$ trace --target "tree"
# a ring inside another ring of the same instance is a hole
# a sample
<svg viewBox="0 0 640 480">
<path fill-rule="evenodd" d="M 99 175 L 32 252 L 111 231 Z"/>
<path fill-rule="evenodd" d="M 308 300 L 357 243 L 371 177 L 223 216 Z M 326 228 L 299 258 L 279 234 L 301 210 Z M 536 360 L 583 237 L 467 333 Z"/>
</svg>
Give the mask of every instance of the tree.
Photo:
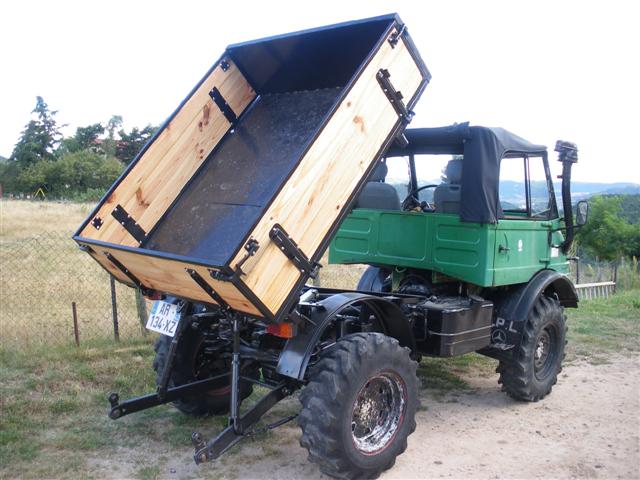
<svg viewBox="0 0 640 480">
<path fill-rule="evenodd" d="M 588 252 L 604 260 L 615 260 L 622 256 L 640 256 L 640 224 L 631 224 L 621 217 L 622 196 L 593 196 L 589 202 L 590 209 L 588 223 L 577 232 L 576 238 L 578 243 Z"/>
<path fill-rule="evenodd" d="M 107 138 L 103 140 L 103 150 L 107 156 L 115 157 L 116 153 L 116 144 L 115 135 L 116 131 L 122 127 L 123 121 L 122 116 L 118 115 L 113 115 L 107 123 L 106 129 L 107 133 Z"/>
<path fill-rule="evenodd" d="M 98 137 L 104 133 L 105 128 L 100 122 L 86 127 L 78 127 L 74 136 L 72 137 L 63 139 L 61 143 L 61 149 L 65 153 L 72 153 L 84 150 L 91 150 L 97 153 L 101 152 Z"/>
<path fill-rule="evenodd" d="M 128 165 L 135 157 L 155 132 L 158 129 L 148 124 L 144 129 L 140 130 L 136 127 L 133 128 L 130 133 L 126 133 L 123 128 L 119 132 L 120 139 L 116 144 L 116 157 Z"/>
<path fill-rule="evenodd" d="M 89 150 L 80 150 L 80 151 L 64 155 L 56 161 L 43 161 L 23 169 L 20 173 L 17 180 L 19 189 L 24 192 L 32 192 L 41 186 L 45 186 L 47 193 L 55 197 L 73 198 L 88 192 L 97 192 L 97 196 L 105 191 L 119 176 L 123 167 L 122 163 L 112 157 L 104 160 L 103 156 Z"/>
<path fill-rule="evenodd" d="M 55 150 L 62 136 L 59 130 L 55 117 L 58 111 L 51 111 L 48 106 L 44 101 L 42 97 L 36 96 L 36 106 L 32 112 L 36 117 L 25 126 L 11 156 L 11 160 L 17 162 L 21 167 L 25 168 L 38 162 L 44 160 L 53 160 L 55 157 Z"/>
</svg>

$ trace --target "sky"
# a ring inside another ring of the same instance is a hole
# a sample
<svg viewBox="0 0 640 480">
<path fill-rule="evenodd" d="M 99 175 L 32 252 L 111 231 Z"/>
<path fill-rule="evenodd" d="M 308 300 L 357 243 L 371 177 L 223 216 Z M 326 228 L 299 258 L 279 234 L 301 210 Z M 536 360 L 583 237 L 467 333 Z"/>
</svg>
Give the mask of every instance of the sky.
<svg viewBox="0 0 640 480">
<path fill-rule="evenodd" d="M 440 126 L 469 120 L 474 125 L 501 126 L 535 143 L 546 144 L 552 150 L 557 138 L 578 143 L 580 160 L 572 176 L 579 181 L 640 183 L 640 154 L 633 146 L 637 138 L 640 107 L 640 33 L 633 1 L 473 1 L 379 0 L 267 1 L 102 1 L 0 1 L 0 155 L 8 157 L 29 118 L 37 95 L 43 96 L 51 109 L 58 110 L 57 121 L 68 124 L 63 133 L 72 134 L 76 127 L 106 121 L 113 115 L 123 115 L 126 128 L 163 123 L 229 44 L 292 31 L 393 12 L 400 14 L 433 77 L 416 108 L 412 127 Z M 552 173 L 560 173 L 560 165 L 553 161 Z"/>
</svg>

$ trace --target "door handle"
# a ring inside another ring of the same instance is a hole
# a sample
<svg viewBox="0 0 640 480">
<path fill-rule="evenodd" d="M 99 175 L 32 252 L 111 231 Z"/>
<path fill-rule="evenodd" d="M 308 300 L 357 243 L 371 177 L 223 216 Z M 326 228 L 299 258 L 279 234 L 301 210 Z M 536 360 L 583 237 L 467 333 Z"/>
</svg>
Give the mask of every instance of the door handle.
<svg viewBox="0 0 640 480">
<path fill-rule="evenodd" d="M 508 246 L 500 245 L 499 246 L 499 253 L 505 253 L 510 251 L 511 250 Z"/>
</svg>

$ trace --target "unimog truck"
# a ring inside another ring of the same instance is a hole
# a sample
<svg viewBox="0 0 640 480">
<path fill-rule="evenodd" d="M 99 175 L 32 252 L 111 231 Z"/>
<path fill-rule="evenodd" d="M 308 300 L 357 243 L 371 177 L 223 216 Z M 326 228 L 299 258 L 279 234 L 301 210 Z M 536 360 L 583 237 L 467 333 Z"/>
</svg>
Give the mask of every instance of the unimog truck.
<svg viewBox="0 0 640 480">
<path fill-rule="evenodd" d="M 170 402 L 187 415 L 228 415 L 229 426 L 209 440 L 194 432 L 195 463 L 212 461 L 246 437 L 296 419 L 302 431 L 300 442 L 323 472 L 339 478 L 374 477 L 392 466 L 414 430 L 420 391 L 415 369 L 423 356 L 446 357 L 476 352 L 498 359 L 499 383 L 517 400 L 538 401 L 550 392 L 560 371 L 566 342 L 564 307 L 577 307 L 576 291 L 567 276 L 569 251 L 575 228 L 586 221 L 586 204 L 579 204 L 574 224 L 570 194 L 571 166 L 577 159 L 577 147 L 565 141 L 555 145 L 562 165 L 563 217 L 559 215 L 546 149 L 503 130 L 462 124 L 441 128 L 408 129 L 416 103 L 431 77 L 404 24 L 396 14 L 372 18 L 231 45 L 118 179 L 73 237 L 77 243 L 117 280 L 140 290 L 154 302 L 146 328 L 161 333 L 156 343 L 157 392 L 123 401 L 114 393 L 109 396 L 111 419 Z M 313 286 L 327 248 L 330 262 L 368 265 L 355 291 Z M 259 421 L 277 402 L 299 391 L 300 413 L 259 428 Z M 425 184 L 417 173 L 426 155 L 443 155 L 448 161 L 442 181 Z M 519 197 L 503 199 L 502 174 L 508 166 L 522 175 Z M 409 175 L 401 191 L 385 179 L 391 163 L 401 157 Z M 242 404 L 257 385 L 269 392 L 250 407 Z M 533 182 L 533 171 L 542 172 L 545 182 Z"/>
</svg>

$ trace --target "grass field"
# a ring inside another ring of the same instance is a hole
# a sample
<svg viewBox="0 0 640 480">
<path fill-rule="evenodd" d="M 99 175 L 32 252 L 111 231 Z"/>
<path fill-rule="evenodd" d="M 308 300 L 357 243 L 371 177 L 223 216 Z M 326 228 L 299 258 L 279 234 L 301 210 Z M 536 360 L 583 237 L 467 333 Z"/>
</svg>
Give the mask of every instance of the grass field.
<svg viewBox="0 0 640 480">
<path fill-rule="evenodd" d="M 108 275 L 87 255 L 80 251 L 71 239 L 73 233 L 90 211 L 91 205 L 81 204 L 1 200 L 0 205 L 0 291 L 2 295 L 0 306 L 0 337 L 3 343 L 21 347 L 55 342 L 68 343 L 73 341 L 72 302 L 76 302 L 81 340 L 113 335 L 110 283 Z M 123 285 L 117 285 L 117 292 L 120 332 L 122 336 L 139 336 L 141 332 L 133 290 Z"/>
<path fill-rule="evenodd" d="M 165 454 L 149 455 L 153 448 L 166 452 L 167 446 L 182 455 L 189 450 L 191 432 L 196 429 L 206 432 L 220 431 L 226 420 L 218 417 L 196 420 L 185 417 L 169 406 L 158 407 L 114 422 L 107 418 L 107 393 L 117 390 L 122 398 L 154 391 L 155 380 L 151 365 L 153 358 L 152 337 L 141 337 L 137 317 L 123 327 L 123 339 L 118 345 L 109 339 L 111 313 L 107 277 L 88 257 L 77 250 L 68 238 L 90 210 L 88 205 L 0 201 L 0 291 L 2 295 L 0 306 L 0 478 L 88 478 L 105 476 L 105 468 L 119 465 L 122 455 L 134 455 L 135 471 L 120 474 L 143 479 L 156 478 L 174 460 Z M 623 354 L 640 351 L 640 292 L 636 290 L 620 293 L 608 299 L 581 303 L 580 310 L 568 310 L 569 330 L 568 363 L 585 360 L 597 363 L 606 362 L 612 352 Z M 448 392 L 468 390 L 469 386 L 462 376 L 494 376 L 495 361 L 475 354 L 452 359 L 424 359 L 417 372 L 428 396 L 442 399 Z M 321 274 L 321 285 L 345 288 L 354 288 L 364 267 L 326 265 Z M 236 448 L 218 464 L 230 476 L 243 448 L 257 449 L 259 456 L 279 455 L 271 440 L 274 433 L 267 433 L 247 446 Z M 66 338 L 70 339 L 70 302 L 77 298 L 81 322 L 81 348 L 70 346 L 68 341 L 52 347 L 44 343 L 62 329 Z M 299 402 L 293 397 L 278 405 L 271 420 L 296 410 Z M 96 323 L 108 333 L 98 338 L 82 337 Z M 276 435 L 298 435 L 295 426 L 287 426 Z M 124 309 L 130 289 L 123 287 L 118 290 Z M 58 238 L 55 243 L 46 243 L 41 238 Z M 79 277 L 78 271 L 89 272 Z"/>
<path fill-rule="evenodd" d="M 108 420 L 106 394 L 115 390 L 124 398 L 154 390 L 151 339 L 122 341 L 118 346 L 110 342 L 88 342 L 80 348 L 69 347 L 39 348 L 28 351 L 0 351 L 0 477 L 48 478 L 65 477 L 85 478 L 99 475 L 94 459 L 110 460 L 117 464 L 123 448 L 139 454 L 139 469 L 132 474 L 140 479 L 155 478 L 160 470 L 171 459 L 150 457 L 146 454 L 150 444 L 167 445 L 183 453 L 189 450 L 191 432 L 196 429 L 208 432 L 217 431 L 224 426 L 225 419 L 218 417 L 196 420 L 182 416 L 169 406 L 162 406 L 115 421 Z M 640 304 L 637 299 L 640 291 L 628 291 L 610 298 L 582 303 L 581 309 L 569 311 L 569 362 L 581 359 L 603 362 L 613 352 L 622 355 L 640 350 Z M 452 391 L 464 391 L 469 388 L 462 375 L 492 375 L 496 361 L 471 353 L 457 359 L 424 359 L 418 373 L 427 394 L 437 399 Z M 298 408 L 297 400 L 292 398 L 280 404 L 273 414 L 274 419 Z M 253 447 L 269 453 L 269 434 L 255 440 Z M 226 456 L 219 469 L 238 461 L 237 452 Z M 296 433 L 292 425 L 290 434 Z"/>
</svg>

